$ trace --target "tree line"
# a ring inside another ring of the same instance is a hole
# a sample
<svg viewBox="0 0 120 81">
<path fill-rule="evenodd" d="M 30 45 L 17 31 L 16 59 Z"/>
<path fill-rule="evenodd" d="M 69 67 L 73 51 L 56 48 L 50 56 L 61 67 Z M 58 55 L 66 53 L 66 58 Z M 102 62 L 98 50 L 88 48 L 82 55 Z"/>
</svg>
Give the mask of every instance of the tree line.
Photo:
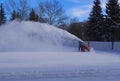
<svg viewBox="0 0 120 81">
<path fill-rule="evenodd" d="M 69 19 L 65 14 L 65 12 L 62 6 L 58 0 L 47 1 L 43 2 L 38 2 L 38 6 L 35 8 L 30 8 L 30 7 L 27 2 L 27 0 L 19 0 L 18 2 L 14 2 L 17 0 L 7 0 L 6 5 L 6 11 L 9 15 L 9 19 L 11 21 L 15 20 L 24 21 L 32 21 L 44 23 L 48 23 L 48 24 L 56 26 L 66 30 L 71 33 L 84 40 L 93 41 L 120 41 L 120 5 L 118 1 L 119 0 L 107 0 L 106 5 L 106 7 L 105 14 L 103 14 L 101 5 L 100 0 L 94 0 L 91 12 L 90 12 L 88 20 L 84 22 L 80 22 L 76 19 L 78 18 L 74 18 L 69 21 L 68 21 Z M 0 7 L 0 25 L 4 24 L 7 20 L 8 18 L 6 17 L 5 16 L 5 8 L 4 10 L 3 5 L 1 2 Z M 68 23 L 69 22 L 69 25 Z"/>
<path fill-rule="evenodd" d="M 107 0 L 106 5 L 105 14 L 103 14 L 101 5 L 100 0 L 94 0 L 91 12 L 90 12 L 88 20 L 85 22 L 81 23 L 77 22 L 79 23 L 73 22 L 75 23 L 71 24 L 69 29 L 67 30 L 78 37 L 82 38 L 83 40 L 90 41 L 120 41 L 120 5 L 118 1 L 119 0 Z"/>
<path fill-rule="evenodd" d="M 105 15 L 102 13 L 102 9 L 100 5 L 100 0 L 95 0 L 93 6 L 91 13 L 90 11 L 89 21 L 88 19 L 87 34 L 86 32 L 88 39 L 88 40 L 97 41 L 95 40 L 100 41 L 120 41 L 120 5 L 118 1 L 119 0 L 107 0 L 106 7 L 106 11 L 105 9 L 106 14 Z"/>
<path fill-rule="evenodd" d="M 1 24 L 3 20 L 5 22 L 7 18 L 6 17 L 8 17 L 8 13 L 9 14 L 9 20 L 11 21 L 15 20 L 24 21 L 28 21 L 26 20 L 32 21 L 44 23 L 48 23 L 48 24 L 56 26 L 60 26 L 64 24 L 66 22 L 67 18 L 67 15 L 66 17 L 65 12 L 61 4 L 58 0 L 47 1 L 43 2 L 38 2 L 37 7 L 35 8 L 29 8 L 32 7 L 28 4 L 27 0 L 6 0 L 8 1 L 4 3 L 5 7 L 6 5 L 5 9 L 4 10 L 3 6 L 2 2 L 0 5 L 1 6 L 0 11 L 1 9 L 0 16 L 5 18 L 3 18 L 4 19 L 0 18 L 0 20 Z M 6 11 L 4 11 L 6 8 L 7 16 L 5 17 L 5 14 L 6 16 L 5 12 Z M 32 5 L 34 5 L 33 3 Z"/>
</svg>

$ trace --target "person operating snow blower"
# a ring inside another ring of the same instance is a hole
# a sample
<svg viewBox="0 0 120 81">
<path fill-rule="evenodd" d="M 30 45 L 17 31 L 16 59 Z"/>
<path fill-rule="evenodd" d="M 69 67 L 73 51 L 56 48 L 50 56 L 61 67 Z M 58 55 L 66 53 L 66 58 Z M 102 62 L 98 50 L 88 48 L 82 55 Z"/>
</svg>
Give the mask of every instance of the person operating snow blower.
<svg viewBox="0 0 120 81">
<path fill-rule="evenodd" d="M 89 47 L 85 44 L 81 42 L 79 42 L 79 51 L 84 52 L 89 52 L 90 51 Z"/>
</svg>

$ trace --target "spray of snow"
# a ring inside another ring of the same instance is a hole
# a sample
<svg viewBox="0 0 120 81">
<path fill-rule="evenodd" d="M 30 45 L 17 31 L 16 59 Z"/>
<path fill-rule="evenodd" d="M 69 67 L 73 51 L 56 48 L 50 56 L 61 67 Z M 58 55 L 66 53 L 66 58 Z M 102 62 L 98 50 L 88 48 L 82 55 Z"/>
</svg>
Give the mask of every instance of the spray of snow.
<svg viewBox="0 0 120 81">
<path fill-rule="evenodd" d="M 77 51 L 78 49 L 78 41 L 84 42 L 75 36 L 71 34 L 66 31 L 60 29 L 56 27 L 46 24 L 39 23 L 33 22 L 20 22 L 15 21 L 11 22 L 7 24 L 0 27 L 0 51 Z"/>
</svg>

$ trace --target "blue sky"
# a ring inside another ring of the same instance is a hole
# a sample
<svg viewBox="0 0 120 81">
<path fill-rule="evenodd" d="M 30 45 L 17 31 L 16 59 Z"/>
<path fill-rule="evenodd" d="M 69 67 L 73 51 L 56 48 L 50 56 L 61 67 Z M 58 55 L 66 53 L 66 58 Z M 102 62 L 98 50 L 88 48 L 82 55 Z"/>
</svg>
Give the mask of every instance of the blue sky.
<svg viewBox="0 0 120 81">
<path fill-rule="evenodd" d="M 69 17 L 75 17 L 79 19 L 80 21 L 84 21 L 88 19 L 89 14 L 92 8 L 93 2 L 95 0 L 59 0 L 59 1 L 63 6 L 64 9 L 66 13 Z M 48 1 L 46 0 L 28 0 L 29 3 L 32 7 L 33 5 L 32 6 L 33 2 L 35 6 L 36 5 L 38 4 L 36 3 L 43 1 Z M 107 0 L 99 0 L 101 1 L 101 5 L 103 9 L 103 13 L 105 10 L 105 2 L 107 2 Z M 4 2 L 6 0 L 0 0 L 0 2 Z M 51 1 L 53 0 L 48 0 Z M 119 1 L 120 3 L 120 0 Z"/>
<path fill-rule="evenodd" d="M 60 0 L 58 1 L 62 4 L 65 11 L 68 16 L 72 18 L 76 17 L 77 18 L 81 21 L 83 21 L 87 20 L 92 7 L 93 3 L 94 0 Z M 101 0 L 101 5 L 104 11 L 105 6 L 105 2 L 108 0 Z M 29 0 L 32 4 L 34 2 L 45 1 L 49 1 L 47 0 Z M 48 0 L 51 1 L 53 0 Z"/>
<path fill-rule="evenodd" d="M 66 11 L 69 13 L 67 14 L 73 17 L 76 17 L 80 19 L 80 21 L 84 21 L 88 19 L 89 14 L 92 8 L 93 2 L 95 0 L 63 0 L 67 3 L 63 5 L 65 5 L 65 9 L 68 9 Z M 103 12 L 105 8 L 105 4 L 106 0 L 101 0 L 101 5 L 103 9 Z"/>
</svg>

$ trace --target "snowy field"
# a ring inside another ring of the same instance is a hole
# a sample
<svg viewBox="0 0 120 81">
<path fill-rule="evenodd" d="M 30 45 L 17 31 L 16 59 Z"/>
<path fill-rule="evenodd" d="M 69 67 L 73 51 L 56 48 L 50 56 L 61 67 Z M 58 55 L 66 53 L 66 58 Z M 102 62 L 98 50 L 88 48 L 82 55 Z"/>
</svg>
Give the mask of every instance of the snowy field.
<svg viewBox="0 0 120 81">
<path fill-rule="evenodd" d="M 83 53 L 79 52 L 37 52 L 27 53 L 29 52 L 24 53 L 20 52 L 18 53 L 12 52 L 14 53 L 0 53 L 0 81 L 91 81 L 119 81 L 120 79 L 120 56 L 115 54 L 110 54 L 98 52 Z"/>
<path fill-rule="evenodd" d="M 120 81 L 120 54 L 119 52 L 109 51 L 103 52 L 105 51 L 97 51 L 93 49 L 89 52 L 78 52 L 78 41 L 84 42 L 82 40 L 67 32 L 47 24 L 36 23 L 30 22 L 18 22 L 14 21 L 0 27 L 0 81 Z"/>
</svg>

